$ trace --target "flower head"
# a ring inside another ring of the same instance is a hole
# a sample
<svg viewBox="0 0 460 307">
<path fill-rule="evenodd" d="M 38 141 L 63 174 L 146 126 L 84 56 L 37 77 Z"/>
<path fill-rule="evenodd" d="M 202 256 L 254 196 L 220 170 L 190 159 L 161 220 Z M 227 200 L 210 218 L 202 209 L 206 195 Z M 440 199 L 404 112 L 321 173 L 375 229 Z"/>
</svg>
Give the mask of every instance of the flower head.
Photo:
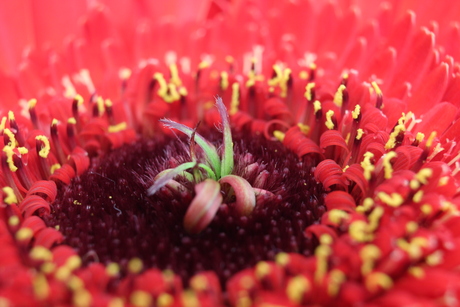
<svg viewBox="0 0 460 307">
<path fill-rule="evenodd" d="M 75 4 L 74 14 L 83 14 L 81 24 L 73 22 L 67 5 L 46 0 L 69 15 L 61 30 L 53 30 L 42 7 L 34 8 L 36 27 L 25 29 L 24 36 L 17 35 L 8 16 L 1 25 L 8 37 L 19 36 L 0 52 L 5 73 L 0 74 L 0 131 L 3 136 L 0 180 L 3 194 L 0 206 L 0 305 L 33 306 L 262 306 L 267 304 L 284 306 L 423 305 L 456 305 L 460 297 L 459 254 L 459 173 L 460 167 L 458 110 L 460 98 L 459 4 L 450 2 L 372 1 L 200 1 L 197 7 L 181 1 L 162 3 L 116 1 L 91 5 Z M 17 50 L 31 43 L 36 28 L 35 48 L 29 47 L 19 63 Z"/>
</svg>

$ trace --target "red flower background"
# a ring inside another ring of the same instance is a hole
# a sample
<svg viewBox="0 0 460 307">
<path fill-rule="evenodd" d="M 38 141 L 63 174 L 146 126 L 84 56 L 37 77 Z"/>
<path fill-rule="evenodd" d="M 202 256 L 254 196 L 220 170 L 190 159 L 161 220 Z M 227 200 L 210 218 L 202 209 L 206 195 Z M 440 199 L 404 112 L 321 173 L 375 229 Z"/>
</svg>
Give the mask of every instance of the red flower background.
<svg viewBox="0 0 460 307">
<path fill-rule="evenodd" d="M 459 161 L 460 53 L 460 2 L 456 1 L 285 1 L 170 1 L 160 4 L 155 1 L 17 1 L 0 2 L 0 103 L 1 129 L 4 139 L 0 182 L 4 190 L 0 213 L 0 306 L 224 306 L 298 306 L 309 305 L 342 306 L 360 305 L 373 306 L 457 306 L 460 295 Z M 281 253 L 229 277 L 223 288 L 213 271 L 198 272 L 186 285 L 174 273 L 144 266 L 138 258 L 129 262 L 121 276 L 119 264 L 83 263 L 73 248 L 63 243 L 63 233 L 43 221 L 53 213 L 59 186 L 66 186 L 86 171 L 93 161 L 134 140 L 169 134 L 157 121 L 165 116 L 193 127 L 200 120 L 210 128 L 220 119 L 212 106 L 215 95 L 221 96 L 230 114 L 233 130 L 262 136 L 293 151 L 302 162 L 314 161 L 314 178 L 325 188 L 325 209 L 319 223 L 305 227 L 304 236 L 317 243 L 312 255 Z"/>
</svg>

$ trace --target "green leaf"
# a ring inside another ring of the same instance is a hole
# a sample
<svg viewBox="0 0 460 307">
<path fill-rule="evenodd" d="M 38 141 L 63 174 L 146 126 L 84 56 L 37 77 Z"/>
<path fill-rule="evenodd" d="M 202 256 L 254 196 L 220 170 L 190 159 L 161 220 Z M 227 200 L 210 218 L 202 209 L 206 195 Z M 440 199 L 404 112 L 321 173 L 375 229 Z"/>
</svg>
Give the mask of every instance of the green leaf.
<svg viewBox="0 0 460 307">
<path fill-rule="evenodd" d="M 220 177 L 223 177 L 232 173 L 234 165 L 234 160 L 233 143 L 231 131 L 228 114 L 224 104 L 221 98 L 217 96 L 216 101 L 216 105 L 219 113 L 222 120 L 223 132 L 223 152 L 222 156 Z"/>
</svg>

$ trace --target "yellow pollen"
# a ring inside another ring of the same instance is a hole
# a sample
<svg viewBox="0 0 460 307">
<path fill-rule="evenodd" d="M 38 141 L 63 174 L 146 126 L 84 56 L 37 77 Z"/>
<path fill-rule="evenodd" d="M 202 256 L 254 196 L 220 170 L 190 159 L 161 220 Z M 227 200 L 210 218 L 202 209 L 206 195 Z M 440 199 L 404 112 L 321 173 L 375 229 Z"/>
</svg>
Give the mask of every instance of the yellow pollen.
<svg viewBox="0 0 460 307">
<path fill-rule="evenodd" d="M 76 276 L 71 276 L 68 282 L 67 281 L 67 286 L 71 289 L 75 291 L 84 288 L 84 283 L 82 279 Z"/>
<path fill-rule="evenodd" d="M 21 155 L 26 154 L 28 153 L 28 149 L 25 147 L 18 147 L 17 149 L 18 151 Z"/>
<path fill-rule="evenodd" d="M 307 125 L 300 123 L 297 124 L 297 125 L 302 133 L 305 135 L 307 135 L 309 132 L 310 131 L 310 127 Z"/>
<path fill-rule="evenodd" d="M 185 290 L 182 294 L 181 301 L 182 299 L 183 307 L 199 307 L 200 305 L 200 303 L 196 295 L 193 291 L 187 290 Z"/>
<path fill-rule="evenodd" d="M 37 103 L 37 99 L 33 98 L 29 100 L 28 103 L 28 108 L 31 109 L 35 107 Z"/>
<path fill-rule="evenodd" d="M 425 272 L 421 267 L 415 266 L 414 267 L 410 267 L 408 270 L 408 273 L 419 279 L 423 278 L 425 276 Z"/>
<path fill-rule="evenodd" d="M 5 146 L 8 146 L 12 148 L 13 150 L 18 145 L 16 139 L 15 140 L 15 135 L 13 133 L 10 129 L 7 128 L 3 130 L 3 133 L 7 135 L 9 139 L 9 141 L 7 145 Z"/>
<path fill-rule="evenodd" d="M 226 71 L 222 71 L 224 72 L 221 72 L 221 78 L 220 85 L 222 90 L 226 90 L 228 88 L 229 84 L 228 77 L 228 73 Z"/>
<path fill-rule="evenodd" d="M 11 111 L 9 111 L 8 114 L 8 118 L 10 121 L 14 121 L 15 119 L 14 113 Z"/>
<path fill-rule="evenodd" d="M 177 90 L 177 86 L 173 83 L 169 83 L 166 88 L 167 88 L 166 93 L 162 96 L 161 96 L 165 102 L 170 103 L 171 103 L 180 99 L 180 96 Z"/>
<path fill-rule="evenodd" d="M 121 68 L 118 73 L 119 77 L 121 80 L 125 80 L 129 79 L 132 73 L 132 71 L 128 68 Z"/>
<path fill-rule="evenodd" d="M 138 290 L 137 290 L 133 292 L 130 297 L 130 301 L 134 306 L 139 307 L 146 307 L 151 306 L 152 302 L 152 296 L 148 293 L 144 291 Z"/>
<path fill-rule="evenodd" d="M 368 225 L 365 221 L 359 220 L 358 220 L 351 223 L 348 231 L 352 239 L 353 239 L 358 242 L 367 242 L 372 241 L 374 237 L 373 234 L 369 233 L 368 230 Z"/>
<path fill-rule="evenodd" d="M 71 271 L 68 267 L 64 266 L 62 266 L 56 271 L 55 276 L 55 278 L 61 281 L 66 281 L 69 277 L 71 275 Z"/>
<path fill-rule="evenodd" d="M 313 82 L 311 82 L 307 84 L 305 90 L 306 88 L 305 95 L 304 93 L 305 98 L 309 101 L 311 101 L 313 97 L 312 96 L 312 91 L 315 87 L 315 83 Z"/>
<path fill-rule="evenodd" d="M 390 133 L 389 139 L 385 145 L 385 149 L 388 150 L 389 150 L 395 147 L 396 143 L 396 138 L 402 133 L 406 130 L 405 126 L 401 124 L 400 124 L 396 126 L 391 134 Z"/>
<path fill-rule="evenodd" d="M 50 167 L 50 173 L 52 174 L 57 170 L 61 168 L 61 165 L 58 163 L 54 164 Z"/>
<path fill-rule="evenodd" d="M 428 138 L 426 142 L 426 147 L 429 148 L 431 147 L 435 138 L 437 134 L 437 132 L 435 131 L 433 131 Z"/>
<path fill-rule="evenodd" d="M 16 172 L 18 168 L 14 165 L 13 156 L 15 154 L 13 150 L 10 146 L 6 146 L 3 148 L 3 152 L 5 152 L 7 159 L 6 161 L 9 167 L 10 171 L 15 172 Z"/>
<path fill-rule="evenodd" d="M 327 128 L 331 130 L 334 129 L 334 124 L 332 120 L 332 118 L 334 115 L 334 111 L 330 110 L 326 113 L 326 120 L 325 124 Z"/>
<path fill-rule="evenodd" d="M 8 220 L 8 225 L 12 226 L 16 226 L 19 225 L 20 220 L 18 216 L 14 215 L 15 216 L 11 216 Z"/>
<path fill-rule="evenodd" d="M 47 158 L 49 154 L 50 150 L 50 143 L 47 137 L 43 135 L 37 135 L 35 139 L 42 142 L 43 144 L 43 145 L 39 152 L 39 156 L 43 158 Z"/>
<path fill-rule="evenodd" d="M 422 142 L 425 136 L 423 133 L 419 132 L 416 134 L 416 141 L 420 142 L 418 143 Z"/>
<path fill-rule="evenodd" d="M 379 290 L 379 288 L 382 288 L 386 290 L 390 289 L 393 285 L 393 282 L 391 278 L 387 275 L 383 273 L 379 272 L 373 272 L 366 276 L 365 283 L 366 288 L 371 292 L 375 292 Z"/>
<path fill-rule="evenodd" d="M 375 245 L 371 244 L 368 244 L 363 247 L 360 251 L 360 256 L 362 260 L 361 273 L 363 276 L 367 275 L 373 270 L 375 262 L 381 257 L 381 252 L 379 248 Z"/>
<path fill-rule="evenodd" d="M 123 307 L 125 306 L 123 300 L 124 299 L 118 298 L 114 298 L 109 302 L 107 307 Z"/>
<path fill-rule="evenodd" d="M 113 107 L 113 102 L 109 99 L 105 99 L 104 103 L 105 105 L 105 107 L 109 108 Z"/>
<path fill-rule="evenodd" d="M 308 72 L 307 72 L 303 70 L 299 72 L 299 78 L 303 80 L 304 80 L 308 79 L 309 75 Z"/>
<path fill-rule="evenodd" d="M 239 102 L 240 104 L 239 97 L 239 84 L 240 83 L 236 82 L 232 84 L 232 94 L 230 106 L 229 114 L 232 115 L 236 114 L 238 112 Z"/>
<path fill-rule="evenodd" d="M 416 192 L 412 199 L 415 203 L 419 203 L 422 199 L 424 194 L 423 190 L 418 190 L 420 191 Z"/>
<path fill-rule="evenodd" d="M 117 263 L 113 262 L 110 262 L 106 267 L 106 272 L 110 277 L 114 277 L 118 275 L 120 271 L 120 267 Z"/>
<path fill-rule="evenodd" d="M 78 289 L 80 290 L 74 292 L 73 298 L 73 302 L 74 306 L 79 307 L 88 307 L 91 305 L 92 299 L 90 292 L 84 289 Z"/>
<path fill-rule="evenodd" d="M 181 86 L 182 84 L 182 82 L 180 78 L 179 77 L 178 69 L 176 64 L 174 63 L 169 66 L 170 70 L 171 78 L 170 77 L 170 82 L 177 86 Z M 201 67 L 198 68 L 202 69 L 202 67 Z M 201 64 L 199 65 L 201 66 Z"/>
<path fill-rule="evenodd" d="M 9 205 L 13 204 L 17 204 L 18 202 L 18 201 L 13 189 L 10 187 L 6 187 L 2 188 L 3 191 L 6 195 L 5 199 L 4 197 L 4 202 Z"/>
<path fill-rule="evenodd" d="M 109 126 L 108 131 L 110 133 L 116 133 L 127 129 L 127 123 L 125 122 L 121 122 L 121 123 L 114 125 Z"/>
<path fill-rule="evenodd" d="M 398 193 L 391 193 L 391 195 L 386 194 L 388 193 L 383 192 L 379 192 L 377 195 L 378 198 L 383 202 L 389 206 L 394 207 L 398 207 L 403 204 L 404 200 L 404 198 Z"/>
<path fill-rule="evenodd" d="M 418 224 L 416 222 L 412 221 L 411 221 L 406 224 L 406 232 L 409 234 L 411 234 L 418 230 Z"/>
<path fill-rule="evenodd" d="M 342 170 L 344 173 L 349 167 L 349 165 L 345 165 L 345 166 Z"/>
<path fill-rule="evenodd" d="M 38 274 L 34 277 L 33 284 L 33 288 L 35 296 L 38 300 L 43 300 L 47 298 L 49 294 L 49 286 L 48 282 L 46 278 L 43 274 Z"/>
<path fill-rule="evenodd" d="M 284 267 L 285 266 L 289 263 L 289 254 L 288 254 L 284 252 L 280 252 L 282 253 L 278 253 L 275 258 L 275 262 L 279 265 Z"/>
<path fill-rule="evenodd" d="M 384 213 L 384 209 L 381 207 L 377 207 L 369 214 L 368 219 L 369 221 L 368 230 L 372 232 L 376 230 L 378 228 L 380 219 L 383 215 Z"/>
<path fill-rule="evenodd" d="M 40 268 L 41 271 L 46 274 L 50 274 L 56 269 L 56 265 L 54 263 L 50 262 L 45 262 Z"/>
<path fill-rule="evenodd" d="M 328 267 L 328 257 L 331 253 L 332 251 L 330 246 L 326 245 L 319 245 L 315 250 L 315 256 L 317 261 L 316 264 L 316 270 L 314 274 L 315 281 L 316 283 L 320 283 L 323 279 L 327 271 Z"/>
<path fill-rule="evenodd" d="M 364 174 L 363 174 L 366 180 L 370 180 L 372 175 L 373 170 L 374 172 L 375 167 L 371 162 L 371 160 L 374 156 L 374 154 L 370 152 L 366 152 L 364 155 L 364 159 L 363 160 L 360 164 L 364 171 Z"/>
<path fill-rule="evenodd" d="M 372 87 L 377 95 L 381 96 L 382 94 L 382 92 L 378 85 L 374 80 L 371 84 L 372 86 Z"/>
<path fill-rule="evenodd" d="M 7 118 L 6 117 L 2 117 L 2 119 L 0 123 L 0 131 L 4 130 L 5 128 Z"/>
<path fill-rule="evenodd" d="M 282 75 L 282 71 L 280 65 L 276 64 L 272 66 L 272 67 L 275 73 L 275 76 L 271 79 L 268 80 L 268 85 L 271 86 L 276 86 L 281 81 Z"/>
<path fill-rule="evenodd" d="M 305 277 L 301 275 L 299 275 L 290 279 L 287 285 L 286 290 L 287 297 L 288 297 L 290 301 L 296 304 L 301 304 L 303 297 L 305 293 L 310 291 L 311 287 L 311 284 L 309 280 Z"/>
<path fill-rule="evenodd" d="M 33 230 L 29 228 L 22 228 L 18 230 L 15 236 L 18 241 L 21 241 L 29 239 L 33 237 Z"/>
<path fill-rule="evenodd" d="M 422 168 L 415 176 L 415 177 L 419 182 L 423 184 L 427 184 L 428 183 L 428 179 L 433 175 L 433 170 L 429 168 Z"/>
<path fill-rule="evenodd" d="M 188 91 L 187 90 L 185 87 L 180 87 L 178 91 L 180 95 L 184 97 L 188 95 Z"/>
<path fill-rule="evenodd" d="M 42 246 L 36 246 L 34 247 L 33 247 L 29 254 L 32 259 L 35 260 L 50 261 L 53 259 L 53 255 L 51 251 L 46 248 Z"/>
<path fill-rule="evenodd" d="M 76 123 L 76 119 L 73 117 L 72 117 L 68 119 L 67 122 L 69 124 L 75 125 Z"/>
<path fill-rule="evenodd" d="M 97 97 L 96 101 L 98 109 L 98 113 L 100 117 L 101 116 L 104 114 L 105 110 L 105 104 L 103 98 L 99 96 L 100 97 Z"/>
<path fill-rule="evenodd" d="M 239 293 L 240 297 L 237 300 L 236 307 L 251 307 L 253 306 L 252 301 L 248 296 L 248 294 L 246 293 Z"/>
<path fill-rule="evenodd" d="M 385 179 L 389 179 L 392 177 L 393 169 L 391 163 L 391 159 L 395 158 L 397 156 L 396 152 L 392 151 L 384 155 L 383 161 L 384 171 L 384 177 Z"/>
<path fill-rule="evenodd" d="M 261 262 L 258 262 L 255 268 L 255 275 L 258 280 L 262 279 L 269 274 L 271 270 L 270 266 L 267 262 L 263 261 L 259 261 Z"/>
<path fill-rule="evenodd" d="M 439 180 L 438 184 L 439 188 L 440 186 L 444 186 L 448 184 L 449 180 L 449 177 L 447 176 L 443 176 L 445 177 L 441 177 Z"/>
<path fill-rule="evenodd" d="M 137 258 L 134 258 L 130 260 L 128 264 L 128 271 L 131 273 L 136 274 L 140 272 L 143 268 L 143 263 L 141 259 Z"/>
<path fill-rule="evenodd" d="M 357 207 L 356 210 L 356 211 L 361 213 L 366 212 L 372 208 L 374 204 L 374 200 L 371 198 L 369 197 L 364 199 L 362 205 Z"/>
<path fill-rule="evenodd" d="M 311 63 L 309 67 L 311 70 L 316 70 L 317 69 L 317 65 L 315 63 Z"/>
<path fill-rule="evenodd" d="M 333 238 L 328 234 L 322 234 L 319 239 L 320 244 L 325 245 L 329 245 L 333 243 Z"/>
<path fill-rule="evenodd" d="M 360 105 L 357 104 L 354 109 L 354 111 L 352 111 L 352 118 L 356 120 L 359 117 L 361 109 Z"/>
<path fill-rule="evenodd" d="M 342 107 L 343 101 L 343 92 L 346 88 L 346 86 L 342 84 L 341 84 L 336 92 L 334 96 L 333 102 L 339 107 Z"/>
<path fill-rule="evenodd" d="M 208 282 L 205 276 L 195 275 L 190 281 L 190 285 L 193 290 L 198 291 L 203 291 L 207 289 L 208 287 Z"/>
<path fill-rule="evenodd" d="M 432 213 L 433 209 L 431 205 L 429 204 L 425 204 L 421 206 L 421 211 L 426 215 L 430 215 L 428 214 Z"/>
<path fill-rule="evenodd" d="M 285 137 L 285 133 L 282 132 L 278 130 L 275 130 L 273 133 L 274 137 L 281 142 L 283 142 Z"/>
<path fill-rule="evenodd" d="M 321 104 L 321 102 L 317 100 L 313 102 L 314 110 L 315 116 L 316 114 L 316 113 L 322 109 Z"/>
<path fill-rule="evenodd" d="M 174 300 L 173 296 L 167 293 L 163 293 L 159 295 L 157 301 L 157 306 L 160 307 L 167 307 L 172 305 L 174 301 Z"/>
<path fill-rule="evenodd" d="M 59 122 L 58 120 L 54 118 L 51 123 L 51 126 L 57 126 Z"/>
<path fill-rule="evenodd" d="M 328 286 L 328 294 L 332 297 L 334 297 L 338 295 L 340 288 L 341 284 L 346 280 L 346 276 L 344 272 L 338 269 L 332 269 L 329 276 L 330 278 Z"/>
<path fill-rule="evenodd" d="M 442 263 L 443 261 L 443 252 L 439 250 L 437 251 L 436 251 L 426 257 L 426 263 L 431 266 L 435 266 Z"/>
<path fill-rule="evenodd" d="M 358 129 L 357 130 L 356 140 L 360 140 L 362 137 L 364 133 L 364 131 L 360 128 Z"/>
<path fill-rule="evenodd" d="M 329 219 L 332 223 L 336 224 L 340 224 L 342 220 L 344 220 L 348 219 L 349 215 L 347 212 L 337 209 L 333 209 L 329 211 Z"/>
<path fill-rule="evenodd" d="M 82 263 L 81 259 L 78 255 L 74 255 L 70 257 L 66 260 L 65 266 L 71 270 L 74 270 L 80 267 Z"/>
<path fill-rule="evenodd" d="M 159 88 L 157 92 L 157 94 L 161 97 L 162 97 L 166 96 L 168 89 L 168 87 L 166 81 L 161 73 L 155 73 L 153 77 L 158 83 L 159 84 Z"/>
</svg>

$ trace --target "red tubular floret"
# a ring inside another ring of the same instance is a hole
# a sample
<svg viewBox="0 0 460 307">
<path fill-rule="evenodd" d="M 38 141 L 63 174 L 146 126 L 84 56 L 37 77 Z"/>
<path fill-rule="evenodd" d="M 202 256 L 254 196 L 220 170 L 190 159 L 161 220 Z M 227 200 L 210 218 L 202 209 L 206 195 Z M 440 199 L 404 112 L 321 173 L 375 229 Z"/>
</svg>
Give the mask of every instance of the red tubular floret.
<svg viewBox="0 0 460 307">
<path fill-rule="evenodd" d="M 337 185 L 345 187 L 344 181 L 342 176 L 343 172 L 341 167 L 333 160 L 328 159 L 320 162 L 317 167 L 314 173 L 315 179 L 319 182 L 321 182 L 326 190 L 330 189 L 331 185 Z"/>
<path fill-rule="evenodd" d="M 23 222 L 21 226 L 23 228 L 31 228 L 34 233 L 34 235 L 43 229 L 46 228 L 46 225 L 44 221 L 40 218 L 36 216 L 33 216 L 26 218 Z"/>
<path fill-rule="evenodd" d="M 29 195 L 23 200 L 19 206 L 20 209 L 25 218 L 27 218 L 31 216 L 39 210 L 44 208 L 45 214 L 50 214 L 50 205 L 46 200 L 39 196 L 35 195 Z"/>
<path fill-rule="evenodd" d="M 35 241 L 34 245 L 38 246 L 42 246 L 49 249 L 50 248 L 54 245 L 57 244 L 62 243 L 62 242 L 64 238 L 62 234 L 58 231 L 56 229 L 47 227 L 38 232 L 35 236 Z"/>
<path fill-rule="evenodd" d="M 75 171 L 70 165 L 66 164 L 60 168 L 53 173 L 54 174 L 50 176 L 50 179 L 56 181 L 56 180 L 61 182 L 65 184 L 66 185 L 70 184 L 70 182 L 75 176 Z"/>
<path fill-rule="evenodd" d="M 330 193 L 325 197 L 325 205 L 329 211 L 333 209 L 337 209 L 349 212 L 354 212 L 356 207 L 356 205 L 355 201 L 352 196 L 348 193 L 343 191 L 334 191 Z"/>
<path fill-rule="evenodd" d="M 322 158 L 322 152 L 318 145 L 309 138 L 304 135 L 300 130 L 299 127 L 296 126 L 291 128 L 286 132 L 285 137 L 283 143 L 286 147 L 296 153 L 300 157 L 304 156 L 304 155 L 312 153 L 320 155 Z"/>
<path fill-rule="evenodd" d="M 54 201 L 57 195 L 57 189 L 56 185 L 54 181 L 44 180 L 40 180 L 42 181 L 36 181 L 32 186 L 27 193 L 26 198 L 30 195 L 45 195 L 46 199 L 50 202 Z"/>
</svg>

